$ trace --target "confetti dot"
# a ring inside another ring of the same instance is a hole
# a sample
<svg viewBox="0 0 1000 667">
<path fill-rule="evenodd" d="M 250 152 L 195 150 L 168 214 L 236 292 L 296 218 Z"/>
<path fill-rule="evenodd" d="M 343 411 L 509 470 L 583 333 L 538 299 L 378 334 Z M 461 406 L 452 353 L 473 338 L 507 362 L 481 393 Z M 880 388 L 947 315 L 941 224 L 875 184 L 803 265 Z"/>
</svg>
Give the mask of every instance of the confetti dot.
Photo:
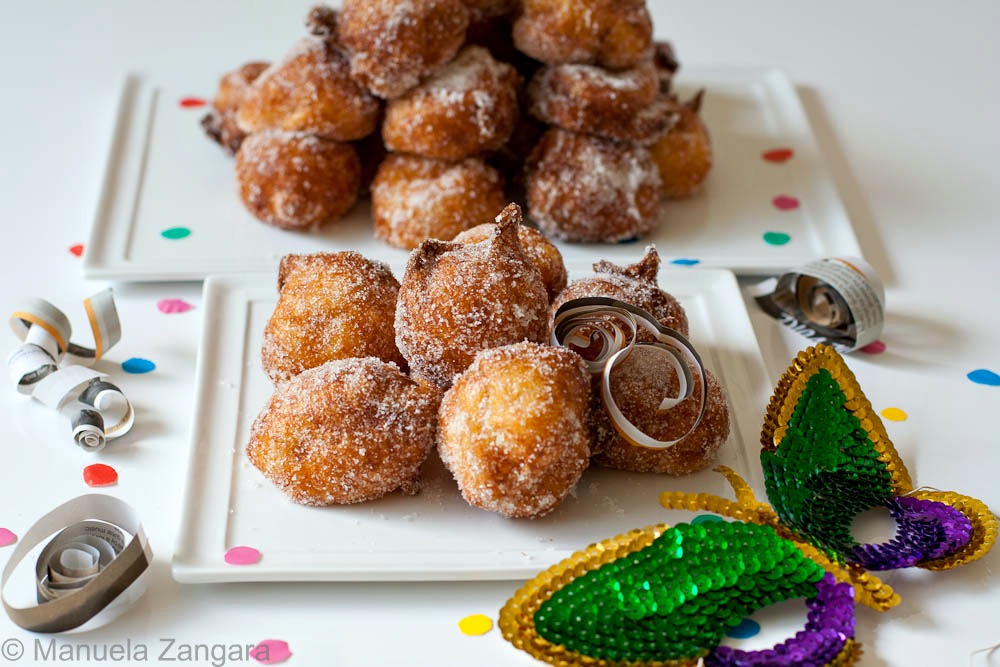
<svg viewBox="0 0 1000 667">
<path fill-rule="evenodd" d="M 18 539 L 16 534 L 6 528 L 0 528 L 0 547 L 5 547 L 14 544 Z"/>
<path fill-rule="evenodd" d="M 906 412 L 901 409 L 894 407 L 887 407 L 880 412 L 881 416 L 886 419 L 891 421 L 900 422 L 906 420 L 908 416 Z"/>
<path fill-rule="evenodd" d="M 770 232 L 770 231 L 763 234 L 763 240 L 767 243 L 771 245 L 779 246 L 787 244 L 791 240 L 791 236 L 789 234 L 782 232 Z"/>
<path fill-rule="evenodd" d="M 190 96 L 182 98 L 179 102 L 179 105 L 183 108 L 197 108 L 202 107 L 206 105 L 206 100 L 199 97 Z"/>
<path fill-rule="evenodd" d="M 103 464 L 94 464 L 86 466 L 83 470 L 83 479 L 88 486 L 95 487 L 100 487 L 113 485 L 117 483 L 118 479 L 118 473 L 113 467 Z"/>
<path fill-rule="evenodd" d="M 694 526 L 702 523 L 720 522 L 724 520 L 720 516 L 712 514 L 703 514 L 695 517 L 691 522 Z"/>
<path fill-rule="evenodd" d="M 750 638 L 758 634 L 760 630 L 760 625 L 756 622 L 748 618 L 744 618 L 739 624 L 727 630 L 725 634 L 729 637 L 737 639 L 745 639 Z"/>
<path fill-rule="evenodd" d="M 882 353 L 886 350 L 886 346 L 884 342 L 880 340 L 876 340 L 860 348 L 860 352 L 873 355 Z"/>
<path fill-rule="evenodd" d="M 683 258 L 679 258 L 671 261 L 670 263 L 674 265 L 683 266 L 693 266 L 699 264 L 701 260 L 695 259 Z"/>
<path fill-rule="evenodd" d="M 633 236 L 635 237 L 631 237 L 624 239 L 618 241 L 618 244 L 631 244 L 635 243 L 639 241 L 639 236 Z"/>
<path fill-rule="evenodd" d="M 68 248 L 68 251 L 73 255 L 77 257 L 81 257 L 83 253 L 84 249 L 84 245 L 79 243 L 73 245 Z"/>
<path fill-rule="evenodd" d="M 773 198 L 772 201 L 773 206 L 778 209 L 784 211 L 793 210 L 798 208 L 800 204 L 799 200 L 797 198 L 785 195 L 780 195 Z"/>
<path fill-rule="evenodd" d="M 769 150 L 762 153 L 762 158 L 766 161 L 777 163 L 783 163 L 794 157 L 794 151 L 789 148 L 778 148 Z"/>
<path fill-rule="evenodd" d="M 125 372 L 133 374 L 143 374 L 153 371 L 156 367 L 154 362 L 141 358 L 133 357 L 121 363 L 121 367 Z"/>
<path fill-rule="evenodd" d="M 183 239 L 191 234 L 191 229 L 184 227 L 173 227 L 164 230 L 161 232 L 161 236 L 166 239 L 175 240 Z"/>
<path fill-rule="evenodd" d="M 183 313 L 193 309 L 193 305 L 181 299 L 163 299 L 157 302 L 157 308 L 161 313 L 168 314 L 172 314 Z"/>
<path fill-rule="evenodd" d="M 261 558 L 261 552 L 255 548 L 247 546 L 235 546 L 226 551 L 224 556 L 224 560 L 227 564 L 236 565 L 250 565 L 257 564 Z"/>
<path fill-rule="evenodd" d="M 1000 386 L 1000 375 L 988 369 L 977 369 L 967 373 L 967 378 L 975 383 L 990 386 Z"/>
<path fill-rule="evenodd" d="M 261 641 L 250 651 L 250 655 L 259 663 L 267 665 L 283 663 L 292 655 L 288 643 L 282 640 L 272 639 L 266 639 Z"/>
<path fill-rule="evenodd" d="M 477 636 L 485 634 L 491 630 L 493 626 L 493 622 L 491 618 L 482 614 L 473 614 L 465 617 L 458 622 L 458 627 L 463 634 L 471 636 Z"/>
</svg>

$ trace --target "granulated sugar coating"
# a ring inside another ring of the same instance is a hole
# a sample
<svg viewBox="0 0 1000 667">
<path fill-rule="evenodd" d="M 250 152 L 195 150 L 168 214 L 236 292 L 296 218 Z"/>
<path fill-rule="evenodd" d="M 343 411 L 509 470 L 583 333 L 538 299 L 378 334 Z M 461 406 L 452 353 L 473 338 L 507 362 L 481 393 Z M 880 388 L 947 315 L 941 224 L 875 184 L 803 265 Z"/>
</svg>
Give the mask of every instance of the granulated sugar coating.
<svg viewBox="0 0 1000 667">
<path fill-rule="evenodd" d="M 557 247 L 536 229 L 520 225 L 518 229 L 519 240 L 523 252 L 539 270 L 550 302 L 567 286 L 567 271 L 562 256 Z M 485 223 L 463 232 L 455 237 L 454 241 L 462 243 L 476 243 L 489 239 L 495 231 L 494 223 Z"/>
<path fill-rule="evenodd" d="M 410 155 L 389 154 L 380 165 L 372 186 L 372 209 L 375 237 L 393 246 L 412 249 L 428 238 L 448 241 L 466 229 L 492 220 L 505 203 L 501 180 L 498 173 L 478 158 L 468 158 L 458 162 L 448 162 Z"/>
<path fill-rule="evenodd" d="M 455 375 L 465 370 L 479 351 L 526 340 L 544 343 L 547 337 L 547 295 L 539 272 L 522 251 L 518 236 L 518 227 L 521 217 L 519 207 L 511 203 L 497 217 L 498 223 L 491 239 L 472 244 L 426 240 L 411 254 L 401 285 L 395 320 L 396 343 L 415 376 L 428 379 L 442 387 L 450 386 Z"/>
<path fill-rule="evenodd" d="M 379 109 L 378 100 L 351 78 L 348 58 L 327 39 L 312 35 L 301 39 L 284 58 L 267 69 L 252 84 L 239 111 L 239 126 L 247 133 L 270 129 L 308 132 L 327 139 L 345 141 L 360 139 L 375 130 Z"/>
<path fill-rule="evenodd" d="M 701 421 L 690 434 L 671 447 L 655 449 L 631 445 L 615 431 L 596 391 L 592 401 L 591 420 L 597 454 L 594 462 L 608 467 L 632 471 L 685 475 L 709 466 L 728 437 L 730 425 L 728 407 L 724 391 L 715 376 L 706 369 L 707 385 L 706 411 Z M 678 386 L 676 372 L 662 351 L 639 345 L 611 374 L 611 392 L 619 408 L 627 419 L 647 435 L 662 440 L 676 439 L 687 431 L 696 418 L 700 407 L 700 379 L 695 380 L 694 394 L 669 411 L 660 412 L 656 409 L 665 397 L 677 395 Z"/>
<path fill-rule="evenodd" d="M 339 218 L 355 204 L 360 182 L 360 164 L 355 146 L 322 139 L 313 134 L 275 130 L 267 130 L 250 135 L 242 143 L 236 157 L 236 173 L 240 196 L 244 204 L 256 218 L 284 229 L 307 229 Z"/>
<path fill-rule="evenodd" d="M 587 466 L 590 453 L 590 439 L 587 421 L 590 379 L 582 359 L 567 349 L 525 342 L 480 352 L 473 363 L 446 393 L 441 406 L 438 431 L 438 450 L 445 465 L 453 474 L 466 501 L 474 506 L 512 518 L 534 518 L 550 512 L 569 494 Z"/>
<path fill-rule="evenodd" d="M 576 280 L 560 293 L 550 308 L 550 321 L 560 306 L 570 300 L 587 297 L 606 297 L 616 299 L 645 310 L 664 325 L 688 337 L 688 321 L 684 309 L 673 296 L 659 288 L 657 280 L 660 261 L 658 253 L 653 246 L 648 246 L 642 259 L 635 264 L 621 267 L 605 260 L 594 263 L 595 276 Z M 652 340 L 644 331 L 639 340 Z"/>
<path fill-rule="evenodd" d="M 470 14 L 461 0 L 344 0 L 337 28 L 340 41 L 351 52 L 351 72 L 356 80 L 380 97 L 391 99 L 399 96 L 419 83 L 421 78 L 433 73 L 453 58 L 463 44 Z"/>
<path fill-rule="evenodd" d="M 431 385 L 410 380 L 394 366 L 373 358 L 355 358 L 328 362 L 280 383 L 251 428 L 247 457 L 265 476 L 295 502 L 308 505 L 326 505 L 355 503 L 378 498 L 397 489 L 415 490 L 420 467 L 433 446 L 440 391 Z"/>
<path fill-rule="evenodd" d="M 590 0 L 586 2 L 569 2 L 565 0 L 522 0 L 512 28 L 514 42 L 519 50 L 547 64 L 575 63 L 594 64 L 611 69 L 625 69 L 649 58 L 652 52 L 652 23 L 644 0 Z"/>
<path fill-rule="evenodd" d="M 647 149 L 641 146 L 622 143 L 609 139 L 552 128 L 545 133 L 525 165 L 528 214 L 545 234 L 567 241 L 590 242 L 614 242 L 643 235 L 653 230 L 660 223 L 661 183 L 660 175 Z"/>
<path fill-rule="evenodd" d="M 405 367 L 405 362 L 395 345 L 393 323 L 399 284 L 386 264 L 368 259 L 355 252 L 286 255 L 281 261 L 278 280 L 279 300 L 265 328 L 261 357 L 263 370 L 275 381 L 284 380 L 307 369 L 319 366 L 328 361 L 353 357 L 375 357 Z"/>
<path fill-rule="evenodd" d="M 547 123 L 569 130 L 643 144 L 648 146 L 660 139 L 677 120 L 678 115 L 667 96 L 658 95 L 660 83 L 657 69 L 651 60 L 633 69 L 615 72 L 588 65 L 562 65 L 545 67 L 539 70 L 532 79 L 527 90 L 532 115 Z"/>
<path fill-rule="evenodd" d="M 404 95 L 388 103 L 382 133 L 386 147 L 390 150 L 449 160 L 457 160 L 501 148 L 513 132 L 518 113 L 518 88 L 520 77 L 512 66 L 495 60 L 487 49 L 477 46 L 466 46 L 453 61 Z"/>
</svg>

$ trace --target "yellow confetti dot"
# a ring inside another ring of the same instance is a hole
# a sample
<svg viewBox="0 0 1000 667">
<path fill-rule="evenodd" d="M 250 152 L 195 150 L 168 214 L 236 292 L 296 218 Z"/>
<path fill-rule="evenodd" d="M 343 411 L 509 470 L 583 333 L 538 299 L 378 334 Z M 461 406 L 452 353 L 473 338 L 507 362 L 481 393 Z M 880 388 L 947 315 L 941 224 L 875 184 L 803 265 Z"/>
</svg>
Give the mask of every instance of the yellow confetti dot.
<svg viewBox="0 0 1000 667">
<path fill-rule="evenodd" d="M 906 420 L 908 416 L 907 413 L 900 409 L 895 407 L 887 407 L 880 412 L 881 416 L 886 419 L 892 421 L 902 421 Z"/>
<path fill-rule="evenodd" d="M 461 632 L 466 635 L 475 636 L 483 635 L 491 630 L 493 626 L 493 622 L 491 618 L 482 614 L 474 614 L 465 617 L 458 622 L 458 626 Z"/>
</svg>

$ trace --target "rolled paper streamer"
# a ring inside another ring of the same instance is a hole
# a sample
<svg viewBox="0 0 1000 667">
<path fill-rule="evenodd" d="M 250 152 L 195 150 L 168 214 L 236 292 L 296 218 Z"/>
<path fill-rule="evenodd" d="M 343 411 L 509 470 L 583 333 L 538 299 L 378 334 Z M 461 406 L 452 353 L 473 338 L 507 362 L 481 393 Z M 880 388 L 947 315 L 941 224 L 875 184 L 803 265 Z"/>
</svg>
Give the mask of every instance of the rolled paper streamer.
<svg viewBox="0 0 1000 667">
<path fill-rule="evenodd" d="M 752 289 L 752 295 L 764 311 L 786 326 L 814 341 L 831 345 L 840 352 L 849 352 L 863 347 L 875 341 L 881 333 L 884 325 L 884 286 L 870 265 L 860 258 L 849 257 L 845 258 L 836 257 L 814 261 L 779 277 L 766 280 Z"/>
<path fill-rule="evenodd" d="M 28 299 L 11 315 L 10 326 L 23 344 L 8 357 L 8 370 L 11 381 L 20 393 L 31 395 L 50 408 L 64 412 L 70 419 L 74 441 L 88 451 L 99 451 L 107 441 L 126 434 L 134 423 L 134 410 L 118 387 L 104 380 L 107 375 L 88 368 L 121 339 L 121 328 L 111 288 L 84 300 L 84 305 L 95 341 L 93 349 L 70 342 L 71 330 L 68 318 L 57 308 L 43 299 Z"/>
<path fill-rule="evenodd" d="M 587 297 L 568 301 L 559 308 L 555 314 L 551 339 L 553 345 L 569 347 L 581 355 L 591 373 L 601 375 L 601 395 L 603 404 L 616 431 L 632 445 L 660 449 L 671 447 L 692 432 L 704 417 L 707 401 L 707 386 L 704 366 L 698 353 L 684 336 L 674 330 L 664 326 L 649 313 L 628 303 L 605 297 Z M 684 434 L 674 440 L 658 440 L 644 433 L 622 413 L 611 391 L 611 372 L 638 346 L 654 349 L 665 355 L 675 371 L 679 386 L 677 395 L 665 397 L 657 409 L 665 413 L 694 394 L 695 374 L 700 380 L 700 407 L 697 417 Z M 653 342 L 639 340 L 638 335 L 641 329 L 654 336 Z"/>
<path fill-rule="evenodd" d="M 23 535 L 3 570 L 2 587 L 4 608 L 13 622 L 28 631 L 53 633 L 74 629 L 105 613 L 109 616 L 133 603 L 145 592 L 146 584 L 144 574 L 152 561 L 152 552 L 138 517 L 130 506 L 117 498 L 100 494 L 90 494 L 73 499 L 45 515 Z M 35 565 L 36 595 L 39 604 L 29 607 L 15 607 L 7 601 L 6 592 L 8 580 L 27 554 L 56 531 L 55 535 L 41 551 Z"/>
</svg>

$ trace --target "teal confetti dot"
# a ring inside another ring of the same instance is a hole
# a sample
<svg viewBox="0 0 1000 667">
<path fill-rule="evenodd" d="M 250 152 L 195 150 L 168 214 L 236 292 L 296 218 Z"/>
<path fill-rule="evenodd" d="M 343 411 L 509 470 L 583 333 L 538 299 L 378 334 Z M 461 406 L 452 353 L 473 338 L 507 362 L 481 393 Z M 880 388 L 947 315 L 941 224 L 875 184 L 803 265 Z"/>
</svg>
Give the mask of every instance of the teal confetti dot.
<svg viewBox="0 0 1000 667">
<path fill-rule="evenodd" d="M 767 232 L 763 234 L 763 240 L 767 243 L 771 245 L 779 246 L 787 244 L 791 240 L 791 236 L 789 234 L 782 232 Z"/>
<path fill-rule="evenodd" d="M 736 639 L 745 639 L 750 638 L 758 634 L 760 630 L 760 625 L 756 622 L 748 618 L 744 618 L 738 625 L 726 631 L 726 636 Z"/>
<path fill-rule="evenodd" d="M 133 374 L 143 374 L 153 371 L 156 367 L 154 362 L 142 358 L 132 357 L 125 361 L 121 364 L 123 370 L 128 373 Z"/>
<path fill-rule="evenodd" d="M 722 522 L 723 520 L 720 516 L 712 514 L 703 514 L 695 517 L 691 522 L 694 525 L 705 523 Z"/>
<path fill-rule="evenodd" d="M 191 230 L 186 227 L 173 227 L 164 230 L 161 232 L 161 236 L 166 239 L 175 240 L 183 239 L 191 234 Z"/>
<path fill-rule="evenodd" d="M 695 259 L 683 258 L 679 258 L 671 261 L 670 263 L 674 265 L 683 266 L 693 266 L 699 264 L 701 260 Z"/>
<path fill-rule="evenodd" d="M 967 373 L 967 378 L 974 383 L 990 386 L 1000 386 L 1000 375 L 988 369 L 977 369 Z"/>
<path fill-rule="evenodd" d="M 639 241 L 639 236 L 636 236 L 624 239 L 618 241 L 618 244 L 631 244 L 635 243 Z"/>
</svg>

